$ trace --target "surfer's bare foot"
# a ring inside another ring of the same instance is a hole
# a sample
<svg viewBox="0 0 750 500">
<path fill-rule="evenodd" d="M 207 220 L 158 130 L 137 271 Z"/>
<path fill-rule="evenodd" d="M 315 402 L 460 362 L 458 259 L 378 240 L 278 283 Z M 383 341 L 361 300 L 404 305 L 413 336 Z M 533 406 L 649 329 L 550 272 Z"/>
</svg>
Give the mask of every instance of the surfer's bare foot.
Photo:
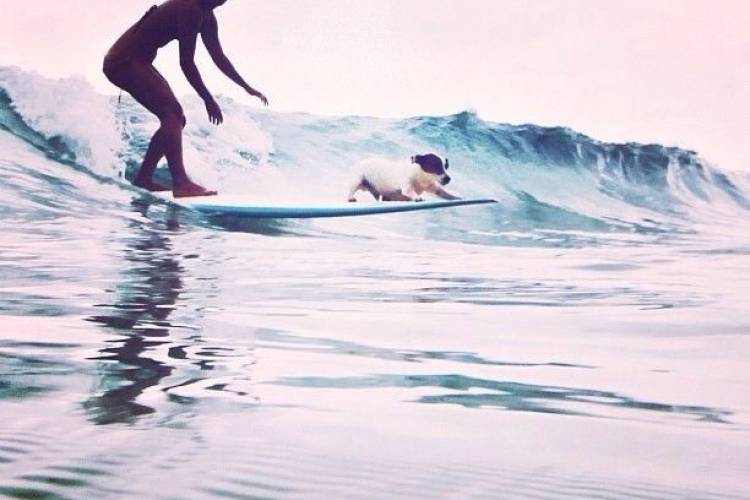
<svg viewBox="0 0 750 500">
<path fill-rule="evenodd" d="M 188 181 L 173 188 L 173 194 L 175 198 L 184 197 L 209 196 L 217 195 L 217 191 L 213 190 L 209 190 L 191 181 Z"/>
<path fill-rule="evenodd" d="M 159 192 L 170 191 L 171 188 L 151 180 L 146 181 L 137 179 L 133 181 L 133 185 L 152 192 Z"/>
</svg>

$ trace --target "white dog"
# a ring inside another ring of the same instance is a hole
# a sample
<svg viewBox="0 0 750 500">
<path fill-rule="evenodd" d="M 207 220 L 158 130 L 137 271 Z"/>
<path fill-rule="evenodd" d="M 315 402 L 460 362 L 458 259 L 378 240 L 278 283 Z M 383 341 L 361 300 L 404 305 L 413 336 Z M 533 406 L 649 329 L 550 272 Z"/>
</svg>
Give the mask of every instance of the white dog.
<svg viewBox="0 0 750 500">
<path fill-rule="evenodd" d="M 361 190 L 368 191 L 376 200 L 389 201 L 421 201 L 421 195 L 425 192 L 431 193 L 443 199 L 454 200 L 460 198 L 446 191 L 442 186 L 447 185 L 451 179 L 447 172 L 449 165 L 447 158 L 444 162 L 439 157 L 433 154 L 412 156 L 411 165 L 405 165 L 401 162 L 378 159 L 370 159 L 360 162 L 357 167 L 356 175 L 349 194 L 349 202 L 356 202 L 355 194 Z"/>
</svg>

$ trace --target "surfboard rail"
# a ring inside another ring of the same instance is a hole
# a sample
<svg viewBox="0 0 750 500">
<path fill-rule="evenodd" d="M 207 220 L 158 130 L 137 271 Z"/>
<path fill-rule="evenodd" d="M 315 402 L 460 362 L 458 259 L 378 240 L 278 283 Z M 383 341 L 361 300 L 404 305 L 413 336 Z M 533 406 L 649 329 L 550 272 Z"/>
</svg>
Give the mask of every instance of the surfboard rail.
<svg viewBox="0 0 750 500">
<path fill-rule="evenodd" d="M 385 202 L 363 203 L 358 202 L 334 204 L 280 205 L 224 202 L 207 198 L 201 199 L 181 199 L 176 202 L 209 216 L 225 216 L 274 219 L 293 218 L 297 219 L 316 218 L 347 217 L 407 212 L 496 203 L 496 199 L 480 198 L 453 200 L 442 200 L 415 202 Z"/>
</svg>

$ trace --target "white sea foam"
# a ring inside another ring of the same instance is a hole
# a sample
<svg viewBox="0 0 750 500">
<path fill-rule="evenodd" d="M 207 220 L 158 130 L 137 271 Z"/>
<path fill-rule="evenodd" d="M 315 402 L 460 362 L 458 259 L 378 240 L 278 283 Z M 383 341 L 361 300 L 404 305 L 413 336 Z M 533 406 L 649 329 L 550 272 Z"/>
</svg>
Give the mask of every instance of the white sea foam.
<svg viewBox="0 0 750 500">
<path fill-rule="evenodd" d="M 48 138 L 59 137 L 76 156 L 78 162 L 95 172 L 105 175 L 117 175 L 122 170 L 116 154 L 122 145 L 116 122 L 110 107 L 110 99 L 97 93 L 87 81 L 80 77 L 71 77 L 59 79 L 50 79 L 35 73 L 11 67 L 0 67 L 0 87 L 5 90 L 12 102 L 12 106 L 23 118 L 28 125 Z"/>
</svg>

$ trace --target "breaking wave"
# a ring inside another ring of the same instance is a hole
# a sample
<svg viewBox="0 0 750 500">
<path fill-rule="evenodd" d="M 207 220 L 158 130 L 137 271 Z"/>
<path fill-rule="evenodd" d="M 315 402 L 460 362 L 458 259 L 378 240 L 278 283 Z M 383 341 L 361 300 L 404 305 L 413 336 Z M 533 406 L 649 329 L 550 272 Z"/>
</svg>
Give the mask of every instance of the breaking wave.
<svg viewBox="0 0 750 500">
<path fill-rule="evenodd" d="M 425 224 L 424 235 L 495 244 L 569 245 L 650 243 L 710 232 L 736 234 L 738 223 L 744 223 L 750 206 L 747 176 L 723 171 L 707 163 L 696 152 L 654 144 L 618 144 L 601 142 L 567 128 L 491 123 L 468 111 L 453 115 L 387 119 L 367 117 L 330 117 L 259 110 L 225 98 L 219 99 L 227 119 L 222 127 L 212 127 L 198 98 L 184 99 L 188 125 L 185 132 L 185 159 L 192 177 L 227 194 L 247 196 L 260 201 L 344 201 L 352 164 L 366 157 L 407 158 L 416 153 L 432 151 L 451 159 L 453 180 L 450 188 L 465 196 L 495 197 L 500 203 L 495 207 L 381 219 L 386 227 L 408 235 L 415 216 Z M 121 100 L 96 93 L 84 79 L 72 78 L 53 80 L 15 68 L 0 67 L 0 167 L 3 171 L 3 212 L 65 211 L 76 205 L 104 207 L 135 194 L 126 181 L 138 164 L 157 125 L 156 120 L 125 94 Z M 163 164 L 158 175 L 168 176 Z"/>
</svg>

